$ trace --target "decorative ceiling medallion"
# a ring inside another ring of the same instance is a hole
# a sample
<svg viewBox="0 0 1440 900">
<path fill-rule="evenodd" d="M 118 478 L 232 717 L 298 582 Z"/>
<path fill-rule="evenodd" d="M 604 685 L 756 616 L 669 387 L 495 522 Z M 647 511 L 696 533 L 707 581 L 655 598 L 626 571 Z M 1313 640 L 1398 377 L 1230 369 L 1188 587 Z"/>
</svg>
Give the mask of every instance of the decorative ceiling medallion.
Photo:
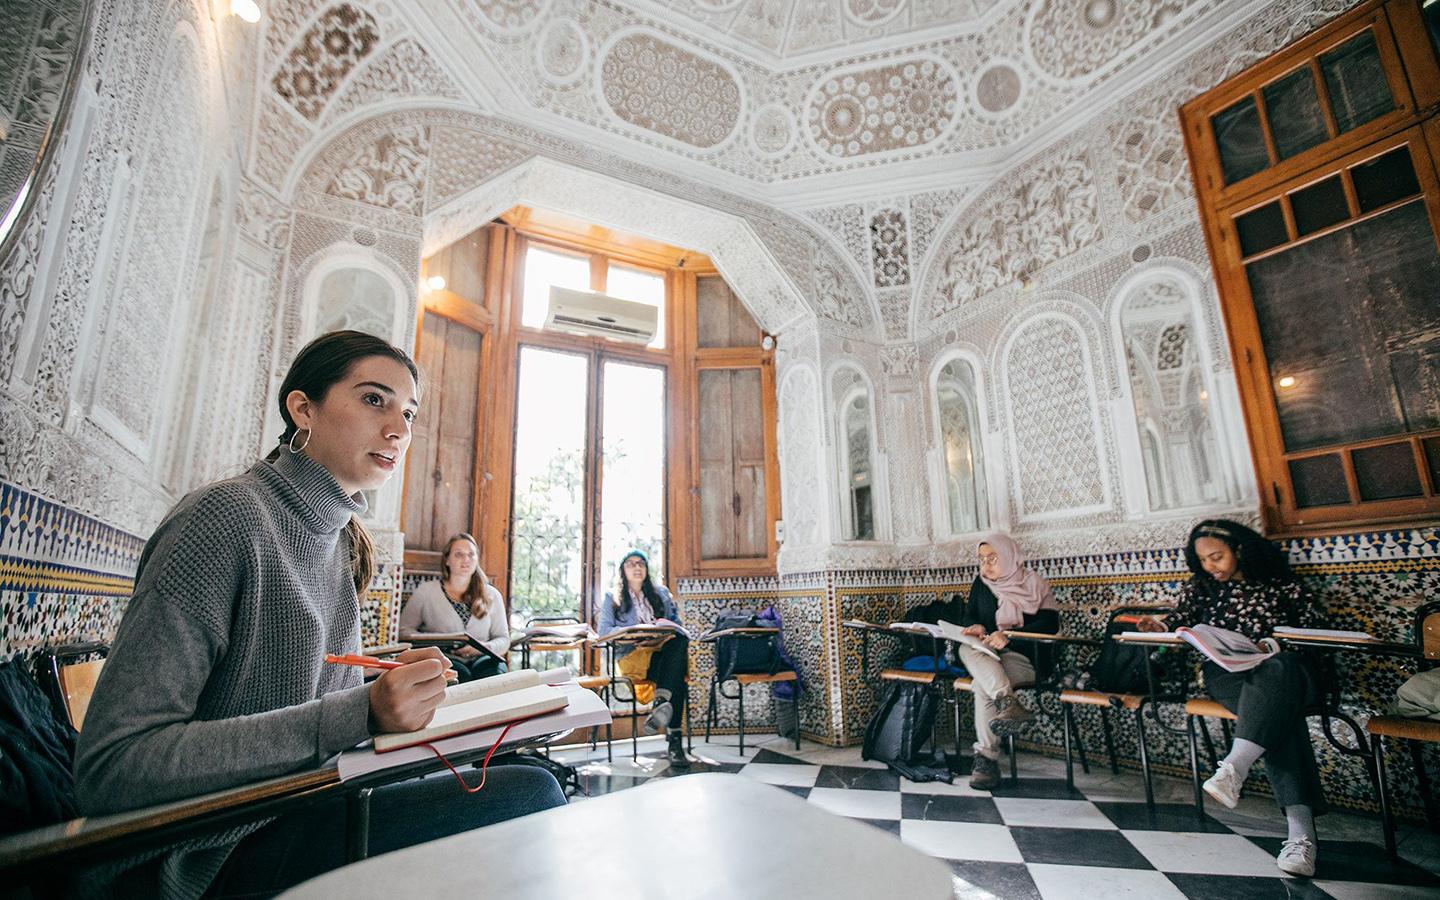
<svg viewBox="0 0 1440 900">
<path fill-rule="evenodd" d="M 898 14 L 906 5 L 909 0 L 845 0 L 844 5 L 846 16 L 857 24 L 873 26 L 887 22 Z"/>
<path fill-rule="evenodd" d="M 1173 29 L 1179 21 L 1203 7 L 1198 0 L 1096 0 L 1043 0 L 1030 8 L 1024 27 L 1024 46 L 1039 71 L 1050 82 L 1072 86 L 1088 82 L 1122 61 L 1139 46 Z"/>
<path fill-rule="evenodd" d="M 551 0 L 469 0 L 483 17 L 497 29 L 503 32 L 514 33 L 526 30 L 539 20 L 551 4 Z"/>
<path fill-rule="evenodd" d="M 1087 26 L 1097 30 L 1107 27 L 1114 22 L 1117 10 L 1116 0 L 1089 0 L 1084 9 L 1084 21 Z"/>
<path fill-rule="evenodd" d="M 1024 79 L 1014 65 L 1007 61 L 994 61 L 981 73 L 974 83 L 974 99 L 977 110 L 986 115 L 993 116 L 1001 116 L 1006 114 L 1017 106 L 1024 92 Z"/>
<path fill-rule="evenodd" d="M 272 79 L 273 90 L 308 120 L 317 120 L 327 101 L 351 70 L 372 51 L 380 38 L 377 24 L 370 14 L 346 3 L 329 9 L 317 19 L 292 48 Z"/>
<path fill-rule="evenodd" d="M 557 86 L 566 86 L 578 80 L 588 68 L 590 59 L 590 46 L 589 41 L 580 25 L 571 18 L 561 18 L 552 21 L 544 28 L 536 42 L 536 58 L 538 70 L 546 81 Z"/>
<path fill-rule="evenodd" d="M 694 5 L 707 12 L 723 12 L 733 9 L 740 4 L 744 0 L 693 0 Z"/>
<path fill-rule="evenodd" d="M 794 119 L 783 103 L 773 102 L 761 107 L 753 117 L 750 129 L 750 136 L 753 147 L 760 156 L 767 158 L 775 158 L 783 155 L 792 147 L 796 131 Z"/>
<path fill-rule="evenodd" d="M 734 132 L 740 120 L 743 103 L 742 91 L 736 76 L 721 62 L 647 32 L 633 31 L 614 39 L 604 54 L 600 74 L 601 97 L 614 116 L 637 127 L 693 147 L 708 149 L 724 144 Z"/>
<path fill-rule="evenodd" d="M 929 57 L 877 67 L 833 74 L 814 88 L 807 106 L 806 132 L 821 151 L 836 157 L 852 157 L 917 148 L 933 142 L 945 134 L 953 124 L 957 105 L 957 77 L 947 65 Z"/>
</svg>

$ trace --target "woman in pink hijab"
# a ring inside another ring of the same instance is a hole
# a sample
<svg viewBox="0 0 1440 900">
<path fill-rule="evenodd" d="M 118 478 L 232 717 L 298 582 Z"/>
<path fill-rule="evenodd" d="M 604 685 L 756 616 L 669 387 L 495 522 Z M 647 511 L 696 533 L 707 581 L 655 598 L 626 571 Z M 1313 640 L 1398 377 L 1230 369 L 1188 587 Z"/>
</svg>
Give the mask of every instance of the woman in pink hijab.
<svg viewBox="0 0 1440 900">
<path fill-rule="evenodd" d="M 970 784 L 976 789 L 991 790 L 1000 782 L 999 764 L 1000 740 L 991 725 L 1002 722 L 1001 728 L 1011 728 L 1034 717 L 1015 697 L 1015 688 L 1032 686 L 1052 665 L 1045 645 L 1023 642 L 1023 649 L 1011 647 L 1003 633 L 1006 629 L 1058 633 L 1060 623 L 1058 607 L 1046 578 L 1026 567 L 1018 545 L 1010 536 L 998 532 L 985 536 L 978 545 L 979 575 L 973 583 L 960 622 L 965 633 L 977 638 L 1000 658 L 965 644 L 959 647 L 960 660 L 973 678 L 976 739 Z"/>
</svg>

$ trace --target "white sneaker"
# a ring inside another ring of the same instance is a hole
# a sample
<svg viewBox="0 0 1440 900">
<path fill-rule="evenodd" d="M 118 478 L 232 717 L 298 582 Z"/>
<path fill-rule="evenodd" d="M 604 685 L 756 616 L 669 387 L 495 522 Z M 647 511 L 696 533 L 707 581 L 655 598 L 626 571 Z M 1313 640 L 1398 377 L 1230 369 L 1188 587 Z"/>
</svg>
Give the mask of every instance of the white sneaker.
<svg viewBox="0 0 1440 900">
<path fill-rule="evenodd" d="M 1241 788 L 1241 781 L 1232 765 L 1222 760 L 1218 766 L 1216 772 L 1204 783 L 1203 788 L 1206 793 L 1217 802 L 1228 809 L 1233 809 L 1237 806 Z"/>
<path fill-rule="evenodd" d="M 1285 841 L 1277 858 L 1277 867 L 1287 874 L 1304 877 L 1314 876 L 1316 866 L 1316 845 L 1307 838 Z"/>
</svg>

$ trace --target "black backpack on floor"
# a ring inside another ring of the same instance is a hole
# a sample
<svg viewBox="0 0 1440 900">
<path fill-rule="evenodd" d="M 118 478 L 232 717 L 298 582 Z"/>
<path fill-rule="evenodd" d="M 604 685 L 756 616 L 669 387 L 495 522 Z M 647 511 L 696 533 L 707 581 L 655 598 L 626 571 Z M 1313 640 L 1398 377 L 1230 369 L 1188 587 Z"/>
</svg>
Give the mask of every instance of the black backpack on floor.
<svg viewBox="0 0 1440 900">
<path fill-rule="evenodd" d="M 952 780 L 943 752 L 923 752 L 922 748 L 931 740 L 936 716 L 940 702 L 940 694 L 929 685 L 905 681 L 887 681 L 878 708 L 866 727 L 861 759 L 881 761 L 913 781 Z"/>
</svg>

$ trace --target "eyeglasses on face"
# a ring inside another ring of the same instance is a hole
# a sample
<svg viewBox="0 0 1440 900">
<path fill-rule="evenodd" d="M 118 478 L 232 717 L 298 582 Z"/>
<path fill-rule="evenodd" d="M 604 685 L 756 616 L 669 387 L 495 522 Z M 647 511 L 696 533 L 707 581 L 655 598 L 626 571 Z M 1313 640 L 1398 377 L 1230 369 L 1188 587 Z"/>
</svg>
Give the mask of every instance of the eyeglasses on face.
<svg viewBox="0 0 1440 900">
<path fill-rule="evenodd" d="M 980 564 L 990 564 L 999 562 L 999 554 L 991 553 L 981 555 L 978 557 Z"/>
</svg>

